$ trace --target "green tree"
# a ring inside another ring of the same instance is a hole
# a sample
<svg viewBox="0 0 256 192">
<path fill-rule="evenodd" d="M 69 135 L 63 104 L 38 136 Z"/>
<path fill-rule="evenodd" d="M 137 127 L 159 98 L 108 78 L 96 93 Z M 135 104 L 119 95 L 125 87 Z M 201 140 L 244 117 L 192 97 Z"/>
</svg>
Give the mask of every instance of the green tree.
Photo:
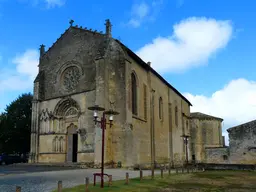
<svg viewBox="0 0 256 192">
<path fill-rule="evenodd" d="M 0 116 L 0 153 L 4 152 L 3 150 L 3 146 L 5 145 L 3 145 L 5 141 L 5 135 L 7 124 L 7 117 L 6 113 L 1 113 Z"/>
<path fill-rule="evenodd" d="M 1 114 L 0 133 L 0 142 L 1 142 L 0 146 L 0 150 L 7 153 L 24 153 L 29 152 L 30 148 L 30 130 L 31 124 L 32 102 L 32 96 L 29 92 L 20 96 L 9 105 L 5 108 L 5 113 Z"/>
</svg>

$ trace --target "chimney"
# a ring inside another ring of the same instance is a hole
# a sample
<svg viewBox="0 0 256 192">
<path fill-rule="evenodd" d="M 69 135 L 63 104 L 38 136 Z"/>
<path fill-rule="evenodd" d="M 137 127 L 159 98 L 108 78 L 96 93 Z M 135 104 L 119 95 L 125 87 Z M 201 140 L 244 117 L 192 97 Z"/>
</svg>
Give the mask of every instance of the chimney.
<svg viewBox="0 0 256 192">
<path fill-rule="evenodd" d="M 151 62 L 147 62 L 148 65 L 151 66 Z"/>
<path fill-rule="evenodd" d="M 40 59 L 45 53 L 45 45 L 41 44 L 43 45 L 40 45 L 40 50 L 39 48 L 40 52 Z"/>
<path fill-rule="evenodd" d="M 107 37 L 112 37 L 111 31 L 113 30 L 111 29 L 112 27 L 111 23 L 109 19 L 107 19 L 105 24 L 106 26 L 106 33 Z"/>
</svg>

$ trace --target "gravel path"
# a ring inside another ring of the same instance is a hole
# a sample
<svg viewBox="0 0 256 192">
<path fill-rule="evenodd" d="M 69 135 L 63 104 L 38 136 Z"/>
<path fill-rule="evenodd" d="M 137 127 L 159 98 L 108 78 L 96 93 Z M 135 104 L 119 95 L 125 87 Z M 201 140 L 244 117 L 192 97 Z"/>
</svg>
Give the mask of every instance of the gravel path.
<svg viewBox="0 0 256 192">
<path fill-rule="evenodd" d="M 22 192 L 50 192 L 57 188 L 57 181 L 62 180 L 64 188 L 68 187 L 72 187 L 77 185 L 84 184 L 85 177 L 90 177 L 90 183 L 94 182 L 93 181 L 93 173 L 100 172 L 100 169 L 77 169 L 73 170 L 52 171 L 42 172 L 27 173 L 12 175 L 13 174 L 5 175 L 0 176 L 0 192 L 14 192 L 17 185 L 22 187 Z M 114 180 L 118 180 L 125 179 L 125 173 L 129 171 L 130 178 L 139 177 L 139 171 L 134 171 L 118 169 L 106 169 L 104 173 L 111 174 Z M 151 171 L 143 171 L 143 176 L 150 175 Z M 155 174 L 159 174 L 158 170 Z M 98 177 L 97 181 L 101 180 Z"/>
</svg>

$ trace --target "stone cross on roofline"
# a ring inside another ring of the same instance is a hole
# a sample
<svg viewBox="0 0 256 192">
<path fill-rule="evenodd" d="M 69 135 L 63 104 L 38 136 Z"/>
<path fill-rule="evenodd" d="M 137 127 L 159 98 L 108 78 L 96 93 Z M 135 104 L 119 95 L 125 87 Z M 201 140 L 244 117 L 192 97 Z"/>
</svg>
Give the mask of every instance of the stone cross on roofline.
<svg viewBox="0 0 256 192">
<path fill-rule="evenodd" d="M 70 26 L 73 26 L 74 20 L 71 19 L 69 22 Z"/>
<path fill-rule="evenodd" d="M 109 19 L 106 19 L 106 24 L 105 22 L 106 28 L 106 33 L 107 37 L 111 37 L 112 35 L 111 36 L 112 28 L 111 30 L 112 26 L 112 25 Z"/>
<path fill-rule="evenodd" d="M 40 57 L 42 57 L 45 53 L 45 45 L 44 44 L 40 45 L 40 49 L 39 47 L 40 53 Z"/>
</svg>

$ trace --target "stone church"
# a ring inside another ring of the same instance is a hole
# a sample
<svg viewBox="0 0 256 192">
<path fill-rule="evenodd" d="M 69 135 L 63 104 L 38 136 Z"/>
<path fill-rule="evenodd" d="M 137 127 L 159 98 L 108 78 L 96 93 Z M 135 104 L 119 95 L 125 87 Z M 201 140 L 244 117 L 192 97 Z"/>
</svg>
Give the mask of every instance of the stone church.
<svg viewBox="0 0 256 192">
<path fill-rule="evenodd" d="M 100 125 L 94 123 L 93 111 L 87 109 L 92 106 L 98 105 L 107 109 L 112 109 L 120 113 L 114 117 L 112 128 L 107 124 L 105 139 L 105 163 L 120 163 L 124 166 L 141 165 L 149 165 L 153 162 L 158 163 L 170 162 L 174 165 L 184 164 L 186 147 L 181 136 L 189 133 L 190 102 L 151 67 L 150 62 L 145 62 L 126 46 L 112 37 L 111 32 L 112 25 L 109 20 L 106 20 L 104 33 L 73 25 L 73 21 L 70 22 L 70 26 L 46 52 L 45 46 L 41 44 L 40 51 L 39 72 L 34 82 L 34 92 L 32 108 L 31 153 L 30 162 L 49 162 L 54 163 L 67 162 L 88 162 L 97 164 L 101 163 L 101 130 Z"/>
<path fill-rule="evenodd" d="M 191 160 L 197 163 L 227 163 L 227 153 L 228 149 L 225 143 L 225 138 L 222 134 L 222 125 L 223 119 L 221 118 L 202 113 L 198 112 L 190 113 L 190 144 Z"/>
</svg>

